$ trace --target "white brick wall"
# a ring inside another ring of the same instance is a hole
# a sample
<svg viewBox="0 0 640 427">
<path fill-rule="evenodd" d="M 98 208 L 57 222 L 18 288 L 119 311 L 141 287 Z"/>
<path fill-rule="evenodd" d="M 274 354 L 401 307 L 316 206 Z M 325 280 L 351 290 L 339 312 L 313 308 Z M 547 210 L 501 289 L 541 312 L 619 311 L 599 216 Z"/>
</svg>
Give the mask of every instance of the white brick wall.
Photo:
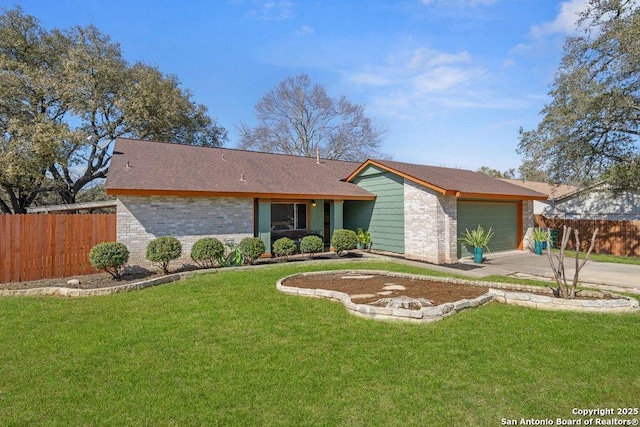
<svg viewBox="0 0 640 427">
<path fill-rule="evenodd" d="M 523 219 L 522 224 L 523 228 L 522 232 L 523 238 L 523 250 L 529 250 L 533 251 L 533 227 L 535 226 L 534 211 L 534 201 L 523 201 L 522 204 L 523 209 L 522 210 Z"/>
<path fill-rule="evenodd" d="M 243 238 L 253 236 L 253 198 L 210 198 L 198 197 L 192 198 L 157 196 L 119 196 L 117 203 L 117 241 L 126 245 L 130 252 L 129 265 L 137 265 L 147 267 L 151 265 L 146 259 L 146 247 L 152 239 L 163 236 L 172 235 L 182 242 L 182 258 L 172 262 L 175 267 L 183 263 L 192 263 L 190 256 L 191 247 L 199 238 L 212 236 L 219 239 L 224 243 L 230 239 L 237 243 Z"/>
<path fill-rule="evenodd" d="M 405 179 L 404 186 L 405 244 L 405 257 L 417 259 L 438 264 L 445 263 L 452 263 L 457 261 L 457 208 L 456 199 L 451 196 L 444 196 L 416 183 Z"/>
</svg>

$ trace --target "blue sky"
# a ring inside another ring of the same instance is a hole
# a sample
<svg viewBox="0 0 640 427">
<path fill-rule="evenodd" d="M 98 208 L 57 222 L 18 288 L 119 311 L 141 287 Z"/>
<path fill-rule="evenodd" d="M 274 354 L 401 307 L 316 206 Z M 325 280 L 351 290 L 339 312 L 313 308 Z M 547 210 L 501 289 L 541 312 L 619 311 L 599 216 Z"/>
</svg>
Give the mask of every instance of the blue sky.
<svg viewBox="0 0 640 427">
<path fill-rule="evenodd" d="M 307 72 L 315 83 L 323 84 L 331 96 L 345 95 L 350 101 L 366 105 L 367 115 L 387 129 L 382 150 L 398 161 L 470 169 L 486 166 L 502 170 L 519 167 L 521 160 L 516 152 L 519 127 L 533 129 L 540 119 L 539 112 L 549 100 L 547 93 L 560 60 L 564 38 L 572 33 L 577 11 L 583 8 L 587 0 L 412 0 L 306 1 L 284 0 L 185 0 L 181 1 L 105 0 L 0 0 L 4 7 L 22 6 L 25 12 L 36 16 L 47 29 L 93 24 L 121 45 L 126 60 L 156 65 L 165 73 L 175 74 L 197 102 L 207 106 L 211 114 L 230 132 L 227 147 L 234 148 L 239 140 L 236 127 L 242 121 L 250 125 L 255 123 L 254 106 L 265 93 L 287 77 Z"/>
</svg>

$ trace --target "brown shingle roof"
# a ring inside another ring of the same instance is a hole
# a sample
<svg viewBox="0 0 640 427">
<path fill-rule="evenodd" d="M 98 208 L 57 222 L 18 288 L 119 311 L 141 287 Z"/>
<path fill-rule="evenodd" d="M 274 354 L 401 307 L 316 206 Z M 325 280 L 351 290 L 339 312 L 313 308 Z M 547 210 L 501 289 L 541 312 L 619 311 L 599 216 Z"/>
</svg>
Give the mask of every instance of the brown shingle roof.
<svg viewBox="0 0 640 427">
<path fill-rule="evenodd" d="M 375 199 L 374 195 L 358 186 L 341 180 L 358 167 L 358 163 L 322 159 L 318 165 L 315 158 L 309 158 L 221 148 L 198 147 L 158 142 L 117 138 L 106 184 L 107 191 L 111 194 L 138 194 L 231 195 L 240 196 L 245 194 L 249 197 L 294 198 Z"/>
<path fill-rule="evenodd" d="M 549 199 L 557 199 L 565 196 L 578 190 L 580 188 L 570 185 L 555 185 L 546 183 L 531 181 L 523 181 L 519 179 L 508 179 L 500 178 L 501 180 L 542 193 L 547 195 Z"/>
<path fill-rule="evenodd" d="M 405 177 L 410 180 L 442 193 L 464 198 L 488 198 L 492 199 L 507 198 L 545 200 L 547 195 L 490 177 L 481 173 L 468 170 L 421 165 L 385 160 L 368 160 L 349 176 L 348 181 L 352 180 L 357 174 L 369 165 L 381 168 Z"/>
</svg>

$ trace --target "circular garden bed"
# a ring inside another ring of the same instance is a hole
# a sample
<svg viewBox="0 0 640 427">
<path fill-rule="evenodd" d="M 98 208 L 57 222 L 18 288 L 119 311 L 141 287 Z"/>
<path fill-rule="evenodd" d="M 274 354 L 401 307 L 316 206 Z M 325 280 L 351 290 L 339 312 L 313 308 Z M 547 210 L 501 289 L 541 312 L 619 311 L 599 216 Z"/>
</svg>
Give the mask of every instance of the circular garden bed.
<svg viewBox="0 0 640 427">
<path fill-rule="evenodd" d="M 552 289 L 539 287 L 432 277 L 401 273 L 371 270 L 343 270 L 295 274 L 279 280 L 276 287 L 282 292 L 306 296 L 328 298 L 341 301 L 348 311 L 356 315 L 377 319 L 394 319 L 427 322 L 439 320 L 467 308 L 474 307 L 493 301 L 542 309 L 602 312 L 624 312 L 638 310 L 638 300 L 603 292 L 581 291 L 576 299 L 568 300 L 555 297 Z"/>
</svg>

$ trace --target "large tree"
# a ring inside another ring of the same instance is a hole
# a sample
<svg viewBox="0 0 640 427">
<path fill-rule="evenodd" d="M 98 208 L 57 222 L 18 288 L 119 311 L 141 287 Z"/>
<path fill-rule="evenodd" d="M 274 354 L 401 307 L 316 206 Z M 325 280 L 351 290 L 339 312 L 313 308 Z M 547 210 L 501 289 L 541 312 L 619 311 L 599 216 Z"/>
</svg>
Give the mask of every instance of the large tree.
<svg viewBox="0 0 640 427">
<path fill-rule="evenodd" d="M 516 170 L 512 168 L 503 172 L 497 169 L 492 168 L 487 166 L 482 166 L 476 171 L 491 177 L 495 178 L 499 178 L 514 179 Z"/>
<path fill-rule="evenodd" d="M 543 119 L 535 130 L 525 131 L 521 129 L 519 151 L 527 160 L 548 171 L 551 180 L 555 182 L 587 182 L 596 178 L 606 181 L 615 189 L 636 189 L 640 187 L 640 45 L 640 9 L 635 0 L 590 0 L 578 23 L 580 35 L 567 38 L 561 65 L 556 74 L 550 93 L 552 100 L 541 112 Z"/>
<path fill-rule="evenodd" d="M 258 124 L 253 128 L 243 123 L 238 127 L 241 135 L 240 147 L 247 149 L 311 157 L 316 156 L 317 150 L 323 158 L 332 159 L 361 161 L 369 157 L 385 157 L 379 151 L 384 130 L 378 127 L 365 114 L 365 107 L 348 101 L 344 96 L 337 98 L 329 97 L 324 86 L 312 83 L 307 73 L 286 79 L 263 97 L 255 107 Z"/>
<path fill-rule="evenodd" d="M 165 75 L 156 68 L 141 63 L 129 64 L 122 56 L 120 46 L 93 26 L 46 31 L 36 19 L 18 9 L 3 10 L 0 21 L 0 129 L 2 136 L 0 143 L 0 186 L 5 196 L 0 198 L 0 211 L 6 213 L 22 213 L 42 191 L 56 191 L 65 203 L 73 203 L 81 190 L 90 183 L 107 175 L 113 143 L 117 137 L 152 139 L 185 144 L 221 146 L 227 138 L 226 131 L 208 116 L 206 108 L 193 102 L 189 91 L 183 90 L 175 76 Z"/>
</svg>

